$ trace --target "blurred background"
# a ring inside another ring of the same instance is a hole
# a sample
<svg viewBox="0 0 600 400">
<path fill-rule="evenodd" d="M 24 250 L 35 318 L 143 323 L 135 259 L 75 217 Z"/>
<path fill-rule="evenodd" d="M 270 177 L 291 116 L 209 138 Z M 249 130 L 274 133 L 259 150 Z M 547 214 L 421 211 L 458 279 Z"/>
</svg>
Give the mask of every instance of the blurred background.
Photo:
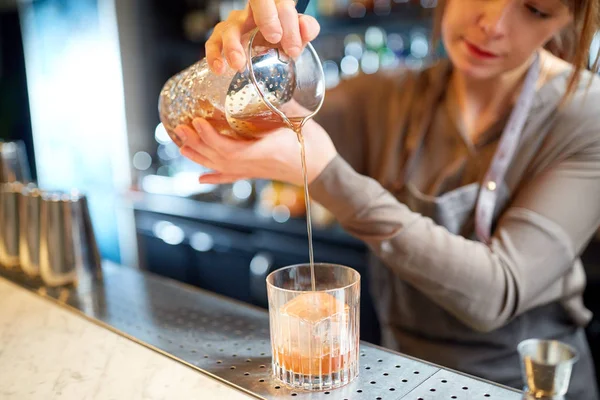
<svg viewBox="0 0 600 400">
<path fill-rule="evenodd" d="M 303 192 L 298 188 L 276 182 L 243 181 L 223 186 L 200 185 L 196 179 L 203 168 L 183 159 L 159 123 L 157 104 L 160 88 L 171 76 L 204 57 L 204 43 L 216 23 L 225 18 L 231 10 L 242 8 L 246 2 L 227 0 L 0 0 L 0 141 L 23 141 L 34 177 L 42 189 L 65 190 L 76 188 L 88 194 L 92 219 L 103 258 L 156 273 L 259 306 L 266 307 L 265 276 L 274 269 L 308 260 Z M 323 27 L 320 37 L 313 43 L 322 60 L 329 88 L 354 75 L 398 67 L 419 68 L 443 55 L 443 50 L 430 48 L 431 15 L 437 0 L 312 0 L 307 13 L 317 17 Z M 362 339 L 378 344 L 379 332 L 368 291 L 367 252 L 363 244 L 346 235 L 325 210 L 314 204 L 315 260 L 354 266 L 363 276 Z M 595 238 L 584 255 L 589 281 L 586 301 L 597 317 L 587 330 L 596 356 L 600 360 L 600 246 Z"/>
</svg>

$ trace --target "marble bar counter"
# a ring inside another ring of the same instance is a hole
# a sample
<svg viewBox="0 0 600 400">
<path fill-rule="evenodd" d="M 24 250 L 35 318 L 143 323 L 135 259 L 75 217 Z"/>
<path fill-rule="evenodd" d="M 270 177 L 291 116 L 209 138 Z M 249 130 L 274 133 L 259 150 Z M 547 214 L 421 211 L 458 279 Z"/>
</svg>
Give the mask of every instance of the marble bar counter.
<svg viewBox="0 0 600 400">
<path fill-rule="evenodd" d="M 46 288 L 37 280 L 28 278 L 17 269 L 0 269 L 0 399 L 15 400 L 44 399 L 233 399 L 307 399 L 434 400 L 443 399 L 520 400 L 524 396 L 521 392 L 472 377 L 366 343 L 360 343 L 360 376 L 345 387 L 329 391 L 309 392 L 289 388 L 272 378 L 268 312 L 263 310 L 170 280 L 127 267 L 105 262 L 102 269 L 102 279 L 82 281 L 77 287 Z"/>
<path fill-rule="evenodd" d="M 5 280 L 0 277 L 0 400 L 95 399 L 99 400 L 212 399 L 244 400 L 256 398 L 160 354 L 108 329 L 104 328 L 69 310 L 52 303 Z"/>
</svg>

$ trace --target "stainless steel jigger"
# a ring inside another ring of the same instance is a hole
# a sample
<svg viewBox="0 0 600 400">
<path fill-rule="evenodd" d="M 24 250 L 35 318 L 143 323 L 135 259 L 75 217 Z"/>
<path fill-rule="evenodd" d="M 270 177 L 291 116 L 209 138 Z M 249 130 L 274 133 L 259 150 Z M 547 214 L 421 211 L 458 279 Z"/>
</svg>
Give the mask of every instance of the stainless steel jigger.
<svg viewBox="0 0 600 400">
<path fill-rule="evenodd" d="M 526 399 L 552 399 L 556 400 L 563 399 L 568 390 L 573 365 L 576 363 L 579 357 L 577 351 L 572 347 L 564 343 L 554 340 L 529 339 L 522 342 L 518 345 L 518 349 L 521 359 L 521 363 L 523 378 L 525 385 Z"/>
<path fill-rule="evenodd" d="M 76 193 L 68 194 L 50 193 L 42 195 L 40 214 L 40 256 L 39 260 L 40 274 L 45 284 L 49 286 L 60 286 L 85 282 L 90 282 L 101 278 L 101 262 L 91 223 L 86 199 L 83 195 Z"/>
<path fill-rule="evenodd" d="M 20 264 L 19 257 L 19 220 L 18 201 L 20 193 L 23 189 L 23 184 L 16 182 L 6 183 L 0 185 L 0 264 L 9 268 L 16 267 Z"/>
<path fill-rule="evenodd" d="M 41 198 L 42 192 L 33 185 L 29 185 L 21 191 L 19 198 L 19 255 L 21 268 L 29 277 L 35 277 L 39 275 L 40 230 L 40 220 Z"/>
</svg>

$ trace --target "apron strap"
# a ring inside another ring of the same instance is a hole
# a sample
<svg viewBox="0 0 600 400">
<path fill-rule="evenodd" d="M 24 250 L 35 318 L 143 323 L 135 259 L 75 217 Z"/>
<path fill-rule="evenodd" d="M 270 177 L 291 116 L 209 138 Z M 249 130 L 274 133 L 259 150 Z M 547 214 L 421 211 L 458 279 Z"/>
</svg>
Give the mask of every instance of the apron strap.
<svg viewBox="0 0 600 400">
<path fill-rule="evenodd" d="M 491 227 L 497 202 L 498 190 L 503 183 L 508 168 L 516 152 L 520 138 L 535 96 L 535 90 L 540 71 L 539 62 L 539 57 L 537 53 L 525 79 L 522 90 L 502 134 L 499 145 L 481 186 L 475 213 L 475 229 L 477 237 L 483 242 L 489 244 L 491 237 Z"/>
</svg>

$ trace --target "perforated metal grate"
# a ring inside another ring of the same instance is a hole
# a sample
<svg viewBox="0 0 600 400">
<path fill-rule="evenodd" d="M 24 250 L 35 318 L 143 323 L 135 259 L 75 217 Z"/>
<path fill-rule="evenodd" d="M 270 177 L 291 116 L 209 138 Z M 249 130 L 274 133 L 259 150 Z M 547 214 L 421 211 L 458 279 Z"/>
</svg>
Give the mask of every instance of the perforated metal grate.
<svg viewBox="0 0 600 400">
<path fill-rule="evenodd" d="M 104 284 L 94 284 L 91 290 L 85 290 L 82 286 L 77 289 L 45 289 L 16 271 L 0 269 L 1 275 L 23 286 L 75 309 L 150 347 L 154 348 L 261 398 L 328 399 L 356 399 L 385 400 L 490 399 L 517 400 L 522 398 L 520 393 L 393 353 L 365 343 L 361 343 L 360 374 L 355 381 L 339 389 L 321 392 L 310 392 L 291 390 L 272 378 L 268 320 L 268 314 L 262 310 L 129 268 L 107 264 L 104 268 Z"/>
<path fill-rule="evenodd" d="M 472 378 L 446 370 L 440 370 L 424 382 L 414 391 L 410 395 L 407 399 L 416 400 L 442 400 L 453 399 L 464 400 L 509 399 L 523 399 L 522 394 L 508 392 L 503 388 L 491 384 L 483 381 Z"/>
</svg>

